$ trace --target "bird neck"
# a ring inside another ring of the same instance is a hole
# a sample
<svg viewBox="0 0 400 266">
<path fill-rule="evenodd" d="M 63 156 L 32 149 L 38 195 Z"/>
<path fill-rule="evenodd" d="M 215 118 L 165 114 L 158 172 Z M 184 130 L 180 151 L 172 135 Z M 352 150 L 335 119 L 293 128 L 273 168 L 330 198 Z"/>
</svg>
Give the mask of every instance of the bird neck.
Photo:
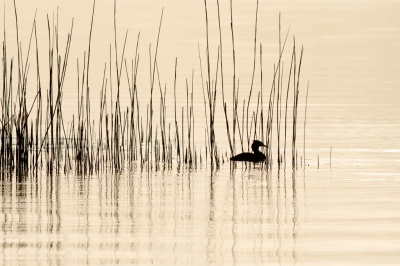
<svg viewBox="0 0 400 266">
<path fill-rule="evenodd" d="M 258 148 L 255 149 L 253 149 L 254 154 L 258 154 L 262 153 L 261 150 L 260 152 Z"/>
</svg>

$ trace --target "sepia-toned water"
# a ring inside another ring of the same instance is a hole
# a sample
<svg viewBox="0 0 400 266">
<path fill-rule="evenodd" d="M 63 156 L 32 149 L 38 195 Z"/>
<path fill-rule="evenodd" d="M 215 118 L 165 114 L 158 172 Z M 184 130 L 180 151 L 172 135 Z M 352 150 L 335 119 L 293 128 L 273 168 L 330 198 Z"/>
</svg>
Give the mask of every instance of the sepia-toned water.
<svg viewBox="0 0 400 266">
<path fill-rule="evenodd" d="M 49 172 L 43 167 L 37 173 L 29 172 L 21 175 L 2 169 L 0 184 L 0 260 L 2 265 L 312 265 L 400 265 L 400 95 L 400 3 L 393 1 L 320 1 L 259 1 L 255 61 L 254 56 L 255 21 L 257 2 L 232 0 L 236 61 L 236 79 L 240 80 L 239 103 L 247 99 L 252 82 L 253 67 L 256 60 L 251 108 L 256 108 L 257 97 L 262 85 L 264 92 L 264 107 L 266 111 L 273 75 L 273 69 L 279 58 L 279 12 L 281 16 L 281 38 L 282 44 L 290 27 L 288 41 L 282 58 L 284 71 L 288 74 L 294 37 L 298 53 L 303 45 L 304 51 L 300 80 L 297 169 L 291 168 L 291 145 L 287 147 L 287 165 L 278 167 L 276 134 L 271 148 L 274 161 L 271 169 L 239 165 L 233 171 L 226 161 L 217 171 L 204 161 L 192 169 L 174 162 L 171 168 L 162 166 L 140 167 L 140 163 L 127 164 L 120 174 L 109 168 L 86 175 L 75 172 Z M 120 61 L 127 29 L 128 35 L 125 54 L 128 64 L 135 56 L 137 38 L 140 31 L 139 51 L 138 92 L 144 116 L 149 95 L 150 65 L 149 50 L 154 61 L 160 18 L 163 13 L 157 57 L 160 84 L 167 89 L 166 103 L 168 124 L 174 122 L 174 104 L 173 91 L 175 64 L 177 59 L 177 103 L 179 110 L 186 107 L 186 83 L 193 84 L 195 125 L 194 147 L 205 156 L 205 118 L 201 75 L 206 73 L 206 27 L 204 1 L 117 1 L 116 34 Z M 26 57 L 34 17 L 36 13 L 42 81 L 47 79 L 48 46 L 47 15 L 50 22 L 59 16 L 60 50 L 64 52 L 67 35 L 74 17 L 73 34 L 63 93 L 63 114 L 66 122 L 77 116 L 76 104 L 77 60 L 82 68 L 84 51 L 87 51 L 93 1 L 16 1 L 20 41 Z M 94 14 L 90 74 L 92 119 L 96 120 L 104 69 L 115 65 L 114 42 L 114 2 L 97 0 Z M 233 63 L 229 1 L 220 1 L 221 30 L 224 82 L 227 105 L 232 110 Z M 211 68 L 215 76 L 219 42 L 217 1 L 207 1 Z M 8 57 L 17 58 L 14 2 L 4 1 L 4 18 L 0 24 L 6 31 Z M 215 126 L 218 148 L 230 157 L 220 88 L 218 88 Z M 31 104 L 36 93 L 36 56 L 31 50 L 27 100 Z M 121 84 L 121 106 L 130 104 L 124 69 Z M 308 81 L 307 115 L 304 135 L 305 104 Z M 261 85 L 260 53 L 262 48 L 263 81 Z M 112 79 L 115 98 L 116 78 L 113 67 Z M 235 152 L 242 151 L 238 143 Z M 199 53 L 203 64 L 200 70 Z"/>
</svg>

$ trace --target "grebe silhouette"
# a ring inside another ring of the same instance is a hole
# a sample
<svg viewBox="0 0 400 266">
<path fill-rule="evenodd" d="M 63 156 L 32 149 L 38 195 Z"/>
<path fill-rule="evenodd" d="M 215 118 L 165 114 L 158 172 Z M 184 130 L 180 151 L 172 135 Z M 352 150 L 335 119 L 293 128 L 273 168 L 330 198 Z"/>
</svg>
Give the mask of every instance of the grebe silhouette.
<svg viewBox="0 0 400 266">
<path fill-rule="evenodd" d="M 241 153 L 237 155 L 230 158 L 231 161 L 244 161 L 256 163 L 263 161 L 267 158 L 266 157 L 263 153 L 259 151 L 259 147 L 268 147 L 262 143 L 262 142 L 258 140 L 254 140 L 251 146 L 253 153 L 247 152 Z"/>
</svg>

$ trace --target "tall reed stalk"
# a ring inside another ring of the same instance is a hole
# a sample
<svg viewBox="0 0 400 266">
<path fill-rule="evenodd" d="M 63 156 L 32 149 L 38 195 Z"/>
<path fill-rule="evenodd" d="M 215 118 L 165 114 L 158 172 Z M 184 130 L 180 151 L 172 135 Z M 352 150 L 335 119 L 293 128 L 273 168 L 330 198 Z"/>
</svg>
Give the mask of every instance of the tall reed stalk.
<svg viewBox="0 0 400 266">
<path fill-rule="evenodd" d="M 19 36 L 17 9 L 15 0 L 14 7 L 17 48 L 17 63 L 8 56 L 5 27 L 3 43 L 2 64 L 3 75 L 0 124 L 0 167 L 8 169 L 40 169 L 44 164 L 49 172 L 61 170 L 64 162 L 64 173 L 74 168 L 84 175 L 107 168 L 117 172 L 123 171 L 126 160 L 131 167 L 137 164 L 148 169 L 170 167 L 176 162 L 177 167 L 197 168 L 197 162 L 210 164 L 212 169 L 218 169 L 225 160 L 236 153 L 236 138 L 239 138 L 241 150 L 249 149 L 252 139 L 260 139 L 268 146 L 265 167 L 272 168 L 273 144 L 277 145 L 277 164 L 286 166 L 286 151 L 288 130 L 289 92 L 293 85 L 292 128 L 292 167 L 297 168 L 297 114 L 300 86 L 300 75 L 303 53 L 303 47 L 298 60 L 294 38 L 290 69 L 286 72 L 282 58 L 289 32 L 281 43 L 281 18 L 279 14 L 279 35 L 278 60 L 273 66 L 272 84 L 265 97 L 264 88 L 263 44 L 257 42 L 258 15 L 258 0 L 256 6 L 254 36 L 252 76 L 247 96 L 239 100 L 240 81 L 237 77 L 233 11 L 232 1 L 230 1 L 230 28 L 233 65 L 232 88 L 226 86 L 224 71 L 226 65 L 223 61 L 223 43 L 219 0 L 217 0 L 217 11 L 219 42 L 217 47 L 210 47 L 208 0 L 204 0 L 206 33 L 205 60 L 204 76 L 200 43 L 198 48 L 205 117 L 204 142 L 204 158 L 195 141 L 199 135 L 195 129 L 195 95 L 196 90 L 194 68 L 190 78 L 186 78 L 186 102 L 180 107 L 176 95 L 182 92 L 177 84 L 178 57 L 175 59 L 174 82 L 173 86 L 174 118 L 167 117 L 168 88 L 160 79 L 159 48 L 164 9 L 161 13 L 155 49 L 149 44 L 149 72 L 150 76 L 149 101 L 140 105 L 138 81 L 140 31 L 137 36 L 134 59 L 126 58 L 125 53 L 129 46 L 127 29 L 121 52 L 118 48 L 117 33 L 117 6 L 114 0 L 114 39 L 110 46 L 108 63 L 104 63 L 102 83 L 99 89 L 100 107 L 97 121 L 91 119 L 91 89 L 89 80 L 91 60 L 92 38 L 96 1 L 93 2 L 87 49 L 83 53 L 83 59 L 77 59 L 77 111 L 72 116 L 72 121 L 65 121 L 63 114 L 63 89 L 67 75 L 69 55 L 72 43 L 73 19 L 63 48 L 61 45 L 58 14 L 51 19 L 47 15 L 48 55 L 48 80 L 41 78 L 40 74 L 42 69 L 35 14 L 25 60 Z M 30 50 L 32 41 L 35 41 L 36 81 L 36 94 L 31 104 L 27 102 Z M 217 106 L 221 106 L 224 116 L 229 153 L 220 150 L 216 140 L 216 118 Z M 129 100 L 128 106 L 122 106 L 123 100 L 123 66 L 125 70 Z M 254 81 L 256 76 L 257 45 L 259 49 L 260 87 L 258 92 Z M 305 135 L 308 89 L 308 84 L 307 89 L 304 127 L 303 158 L 305 166 Z M 210 52 L 213 48 L 217 51 L 216 58 L 211 58 Z M 286 74 L 288 82 L 285 94 L 283 83 Z M 155 118 L 154 110 L 159 106 L 159 119 Z M 232 101 L 227 100 L 224 92 L 231 93 Z M 217 98 L 221 88 L 222 106 Z M 281 128 L 284 124 L 284 141 Z M 284 123 L 281 119 L 284 107 Z M 46 107 L 41 101 L 46 98 Z M 249 106 L 256 106 L 252 111 Z"/>
</svg>

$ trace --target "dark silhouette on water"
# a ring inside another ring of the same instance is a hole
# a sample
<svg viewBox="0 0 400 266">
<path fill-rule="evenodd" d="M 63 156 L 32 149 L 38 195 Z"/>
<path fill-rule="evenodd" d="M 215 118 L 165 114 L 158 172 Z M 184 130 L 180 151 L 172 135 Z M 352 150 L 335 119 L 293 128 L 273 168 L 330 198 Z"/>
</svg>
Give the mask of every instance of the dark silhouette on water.
<svg viewBox="0 0 400 266">
<path fill-rule="evenodd" d="M 230 158 L 231 161 L 243 161 L 257 163 L 265 160 L 267 158 L 266 157 L 263 153 L 259 151 L 259 147 L 268 147 L 261 142 L 262 141 L 254 140 L 251 146 L 253 153 L 247 152 L 241 153 L 237 155 Z"/>
</svg>

